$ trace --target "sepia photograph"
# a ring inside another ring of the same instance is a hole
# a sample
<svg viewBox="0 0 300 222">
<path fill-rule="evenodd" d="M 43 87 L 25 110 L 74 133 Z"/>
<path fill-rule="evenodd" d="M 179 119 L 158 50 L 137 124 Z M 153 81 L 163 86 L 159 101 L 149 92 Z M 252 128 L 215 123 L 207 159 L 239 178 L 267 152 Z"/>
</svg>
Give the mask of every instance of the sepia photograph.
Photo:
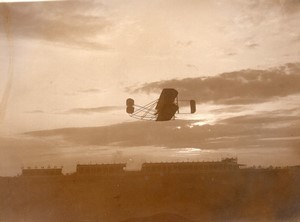
<svg viewBox="0 0 300 222">
<path fill-rule="evenodd" d="M 300 0 L 0 0 L 0 222 L 300 222 Z"/>
</svg>

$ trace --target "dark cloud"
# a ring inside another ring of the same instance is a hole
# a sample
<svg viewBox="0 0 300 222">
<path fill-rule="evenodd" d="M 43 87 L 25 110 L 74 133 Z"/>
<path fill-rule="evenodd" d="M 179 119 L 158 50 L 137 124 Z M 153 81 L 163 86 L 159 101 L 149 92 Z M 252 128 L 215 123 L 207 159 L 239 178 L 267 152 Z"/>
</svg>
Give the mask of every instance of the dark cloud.
<svg viewBox="0 0 300 222">
<path fill-rule="evenodd" d="M 32 111 L 27 111 L 24 113 L 31 114 L 41 114 L 45 112 L 41 110 L 30 110 Z"/>
<path fill-rule="evenodd" d="M 234 52 L 230 52 L 225 55 L 230 56 L 234 56 L 238 54 Z"/>
<path fill-rule="evenodd" d="M 10 22 L 12 27 L 14 38 L 25 38 L 43 40 L 58 44 L 62 44 L 71 47 L 76 47 L 94 49 L 104 49 L 108 47 L 105 44 L 96 40 L 98 36 L 104 33 L 113 24 L 100 14 L 102 13 L 104 6 L 98 1 L 87 0 L 85 1 L 76 1 L 45 2 L 31 3 L 21 3 L 9 5 L 11 21 Z"/>
<path fill-rule="evenodd" d="M 101 92 L 101 90 L 93 88 L 89 89 L 83 90 L 79 90 L 78 92 L 83 93 L 97 93 Z"/>
<path fill-rule="evenodd" d="M 265 1 L 258 0 L 244 1 L 237 0 L 233 2 L 240 4 L 238 5 L 241 7 L 245 7 L 245 6 L 252 10 L 254 10 L 256 11 L 260 9 L 269 10 L 273 8 L 274 7 L 280 7 L 283 13 L 291 14 L 298 13 L 300 8 L 300 4 L 299 0 L 287 0 L 281 1 L 283 0 Z"/>
<path fill-rule="evenodd" d="M 186 67 L 194 69 L 198 71 L 199 70 L 198 67 L 192 64 L 186 64 Z"/>
<path fill-rule="evenodd" d="M 109 126 L 99 127 L 77 128 L 70 128 L 53 130 L 43 131 L 38 131 L 27 133 L 27 134 L 39 137 L 58 136 L 63 136 L 67 140 L 76 143 L 86 145 L 107 145 L 130 146 L 142 146 L 146 145 L 163 146 L 167 146 L 177 142 L 181 138 L 176 136 L 180 131 L 176 127 L 177 125 L 183 126 L 191 122 L 180 121 L 164 122 L 150 122 L 138 121 L 138 122 L 118 124 Z M 191 135 L 191 137 L 195 135 Z"/>
<path fill-rule="evenodd" d="M 256 48 L 260 45 L 256 43 L 247 42 L 245 45 L 246 45 L 246 47 L 254 49 L 252 48 Z"/>
<path fill-rule="evenodd" d="M 284 13 L 292 14 L 299 13 L 300 7 L 300 1 L 298 0 L 289 0 L 287 1 L 279 1 L 280 4 Z"/>
<path fill-rule="evenodd" d="M 193 41 L 178 41 L 176 42 L 178 46 L 185 47 L 191 46 L 193 43 Z"/>
<path fill-rule="evenodd" d="M 300 42 L 300 34 L 296 35 L 295 35 L 292 40 L 292 41 L 296 43 Z"/>
<path fill-rule="evenodd" d="M 68 111 L 64 112 L 64 114 L 88 114 L 99 113 L 103 113 L 118 110 L 122 109 L 124 107 L 116 106 L 105 106 L 103 107 L 87 108 L 75 108 Z"/>
<path fill-rule="evenodd" d="M 192 125 L 192 121 L 179 120 L 167 122 L 156 122 L 142 121 L 99 127 L 77 128 L 70 128 L 42 131 L 30 132 L 26 134 L 37 137 L 43 137 L 62 136 L 66 141 L 81 145 L 116 146 L 124 147 L 139 146 L 151 146 L 173 148 L 184 148 L 189 147 L 207 149 L 219 149 L 228 148 L 237 149 L 251 147 L 255 146 L 263 148 L 272 149 L 272 147 L 279 147 L 295 149 L 296 145 L 300 143 L 300 116 L 275 116 L 264 114 L 260 115 L 249 115 L 226 119 L 214 125 L 201 125 L 203 126 Z"/>
<path fill-rule="evenodd" d="M 154 92 L 159 93 L 164 88 L 176 88 L 179 92 L 179 97 L 187 99 L 190 98 L 196 99 L 198 103 L 213 102 L 219 104 L 248 104 L 265 102 L 277 98 L 300 93 L 300 63 L 290 63 L 283 66 L 265 70 L 255 70 L 251 69 L 225 73 L 221 74 L 217 76 L 179 79 L 166 80 L 158 82 L 148 83 L 132 91 L 135 92 L 143 92 L 150 93 Z"/>
<path fill-rule="evenodd" d="M 220 123 L 228 124 L 232 125 L 233 124 L 244 124 L 248 126 L 249 125 L 258 125 L 272 124 L 277 123 L 275 124 L 286 123 L 286 122 L 291 123 L 292 121 L 296 121 L 300 120 L 300 118 L 297 114 L 297 116 L 286 116 L 276 115 L 272 115 L 272 112 L 268 112 L 268 114 L 253 115 L 249 115 L 234 117 L 230 118 L 220 121 Z"/>
</svg>

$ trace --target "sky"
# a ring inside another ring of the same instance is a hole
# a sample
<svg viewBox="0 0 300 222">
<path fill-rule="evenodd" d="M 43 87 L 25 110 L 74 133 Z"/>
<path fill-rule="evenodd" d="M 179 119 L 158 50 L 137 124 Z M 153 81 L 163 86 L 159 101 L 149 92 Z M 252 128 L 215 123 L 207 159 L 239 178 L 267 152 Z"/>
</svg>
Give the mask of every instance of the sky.
<svg viewBox="0 0 300 222">
<path fill-rule="evenodd" d="M 300 97 L 300 2 L 296 0 L 214 0 L 196 1 L 168 0 L 164 1 L 128 0 L 90 0 L 78 1 L 63 1 L 0 3 L 0 165 L 0 175 L 16 175 L 22 166 L 64 165 L 67 171 L 74 171 L 76 163 L 128 161 L 133 167 L 144 161 L 219 160 L 224 157 L 235 156 L 246 165 L 276 165 L 283 166 L 300 164 L 299 131 Z M 177 120 L 164 123 L 138 121 L 130 118 L 125 111 L 125 102 L 128 97 L 134 98 L 137 104 L 143 105 L 157 98 L 162 88 L 177 88 L 180 99 L 195 99 L 197 103 L 197 114 L 178 116 Z"/>
</svg>

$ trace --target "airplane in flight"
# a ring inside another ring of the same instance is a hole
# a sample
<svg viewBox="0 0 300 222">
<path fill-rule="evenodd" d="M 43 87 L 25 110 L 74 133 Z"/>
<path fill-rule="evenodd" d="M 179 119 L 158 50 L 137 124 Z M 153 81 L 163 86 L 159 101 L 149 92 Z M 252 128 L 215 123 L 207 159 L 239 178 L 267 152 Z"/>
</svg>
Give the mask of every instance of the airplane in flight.
<svg viewBox="0 0 300 222">
<path fill-rule="evenodd" d="M 166 88 L 161 91 L 159 98 L 143 106 L 137 105 L 131 97 L 126 100 L 126 107 L 127 105 L 126 111 L 130 116 L 130 117 L 143 120 L 168 121 L 174 119 L 175 119 L 175 114 L 188 114 L 186 113 L 179 113 L 179 101 L 189 101 L 190 109 L 189 115 L 196 112 L 196 104 L 195 100 L 178 100 L 178 90 L 171 88 Z"/>
</svg>

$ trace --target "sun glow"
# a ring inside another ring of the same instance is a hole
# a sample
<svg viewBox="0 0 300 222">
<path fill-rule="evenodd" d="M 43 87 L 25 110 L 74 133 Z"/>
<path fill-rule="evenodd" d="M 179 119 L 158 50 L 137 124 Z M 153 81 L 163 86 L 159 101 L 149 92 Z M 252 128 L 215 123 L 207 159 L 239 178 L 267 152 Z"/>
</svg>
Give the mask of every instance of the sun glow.
<svg viewBox="0 0 300 222">
<path fill-rule="evenodd" d="M 206 153 L 210 153 L 214 151 L 210 150 L 206 150 L 199 148 L 181 148 L 176 152 L 179 153 L 193 154 Z"/>
</svg>

